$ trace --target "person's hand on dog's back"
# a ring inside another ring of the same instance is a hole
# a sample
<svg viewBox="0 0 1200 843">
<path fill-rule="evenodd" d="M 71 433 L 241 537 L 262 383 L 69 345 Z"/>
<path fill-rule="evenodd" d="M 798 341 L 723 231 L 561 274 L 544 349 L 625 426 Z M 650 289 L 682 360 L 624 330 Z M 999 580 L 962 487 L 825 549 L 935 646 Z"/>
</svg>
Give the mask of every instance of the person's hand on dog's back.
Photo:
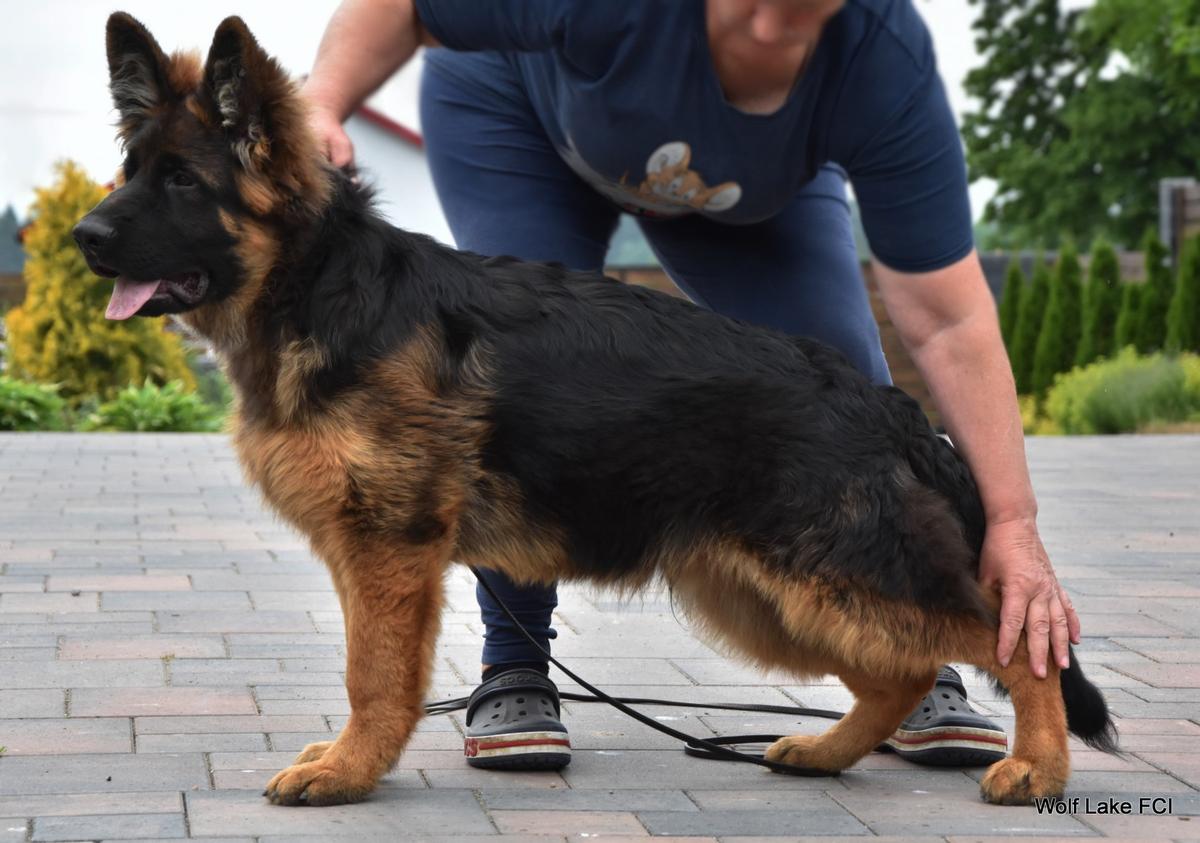
<svg viewBox="0 0 1200 843">
<path fill-rule="evenodd" d="M 314 103 L 311 108 L 308 118 L 309 128 L 313 133 L 320 149 L 329 161 L 339 169 L 347 167 L 354 163 L 354 150 L 352 142 L 338 117 L 327 109 Z"/>
</svg>

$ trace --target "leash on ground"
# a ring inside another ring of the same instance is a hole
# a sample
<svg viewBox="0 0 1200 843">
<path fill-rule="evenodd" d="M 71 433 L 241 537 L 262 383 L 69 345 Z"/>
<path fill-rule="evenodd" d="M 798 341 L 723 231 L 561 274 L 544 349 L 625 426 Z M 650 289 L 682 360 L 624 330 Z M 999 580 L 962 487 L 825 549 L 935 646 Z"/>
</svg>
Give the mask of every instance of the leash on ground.
<svg viewBox="0 0 1200 843">
<path fill-rule="evenodd" d="M 781 763 L 766 759 L 763 754 L 740 751 L 729 747 L 751 744 L 773 743 L 784 735 L 737 735 L 706 738 L 690 735 L 665 725 L 634 709 L 629 705 L 655 705 L 675 707 L 712 709 L 818 717 L 837 720 L 843 716 L 842 712 L 823 709 L 762 704 L 702 703 L 645 698 L 613 697 L 592 685 L 565 666 L 530 634 L 475 568 L 471 567 L 471 572 L 526 640 L 536 648 L 567 676 L 591 694 L 560 693 L 560 699 L 582 702 L 604 702 L 643 724 L 683 742 L 687 755 L 711 760 L 734 761 L 755 764 L 779 773 L 809 777 L 837 776 L 836 772 Z M 443 714 L 468 708 L 469 696 L 425 703 L 426 714 Z"/>
</svg>

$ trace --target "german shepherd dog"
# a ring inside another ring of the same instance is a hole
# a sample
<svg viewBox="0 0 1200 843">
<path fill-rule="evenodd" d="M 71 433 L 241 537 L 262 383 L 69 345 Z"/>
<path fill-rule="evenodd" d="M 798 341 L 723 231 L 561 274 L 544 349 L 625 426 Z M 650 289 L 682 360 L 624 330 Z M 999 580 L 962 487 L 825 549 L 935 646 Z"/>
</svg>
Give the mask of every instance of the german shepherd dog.
<svg viewBox="0 0 1200 843">
<path fill-rule="evenodd" d="M 1075 663 L 1041 681 L 1030 670 L 1024 638 L 1007 668 L 996 661 L 999 598 L 976 582 L 985 520 L 968 467 L 901 390 L 874 386 L 828 346 L 730 320 L 680 300 L 563 267 L 462 253 L 390 226 L 373 210 L 369 192 L 327 163 L 310 133 L 295 86 L 236 16 L 221 22 L 205 62 L 196 54 L 165 54 L 141 23 L 119 12 L 107 21 L 107 54 L 125 158 L 116 189 L 79 223 L 74 233 L 93 271 L 115 280 L 108 318 L 171 314 L 217 349 L 238 397 L 233 437 L 243 468 L 275 510 L 304 533 L 330 570 L 344 613 L 351 717 L 336 741 L 312 744 L 266 786 L 274 803 L 322 805 L 361 800 L 397 760 L 421 715 L 433 663 L 445 573 L 452 560 L 498 569 L 522 584 L 579 579 L 629 590 L 661 580 L 715 637 L 752 662 L 808 677 L 835 673 L 857 697 L 851 712 L 821 736 L 788 736 L 769 747 L 771 760 L 834 771 L 852 765 L 891 734 L 933 685 L 940 663 L 975 664 L 1011 693 L 1017 720 L 1014 752 L 986 771 L 981 794 L 992 803 L 1019 803 L 1063 793 L 1069 772 L 1067 728 L 1095 747 L 1115 751 L 1115 734 L 1103 698 Z"/>
</svg>

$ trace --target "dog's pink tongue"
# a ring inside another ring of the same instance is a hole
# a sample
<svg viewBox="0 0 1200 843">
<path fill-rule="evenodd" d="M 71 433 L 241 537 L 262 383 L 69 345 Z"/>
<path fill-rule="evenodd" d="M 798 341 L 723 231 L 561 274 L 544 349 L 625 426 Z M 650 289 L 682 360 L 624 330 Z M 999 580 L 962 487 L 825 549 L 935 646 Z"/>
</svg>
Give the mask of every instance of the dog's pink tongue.
<svg viewBox="0 0 1200 843">
<path fill-rule="evenodd" d="M 159 285 L 160 281 L 136 282 L 118 277 L 105 315 L 109 320 L 125 320 L 134 315 L 156 291 Z"/>
</svg>

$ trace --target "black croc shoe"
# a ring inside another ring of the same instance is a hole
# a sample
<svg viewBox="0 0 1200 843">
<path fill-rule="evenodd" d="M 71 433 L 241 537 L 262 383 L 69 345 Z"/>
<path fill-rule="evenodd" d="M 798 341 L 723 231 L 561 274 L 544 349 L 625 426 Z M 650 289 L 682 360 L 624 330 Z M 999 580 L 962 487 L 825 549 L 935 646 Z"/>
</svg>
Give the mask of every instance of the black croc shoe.
<svg viewBox="0 0 1200 843">
<path fill-rule="evenodd" d="M 878 748 L 892 751 L 906 760 L 930 766 L 964 767 L 989 765 L 1006 757 L 1007 737 L 1003 730 L 970 707 L 960 675 L 952 667 L 943 667 L 939 671 L 935 686 L 888 740 Z"/>
<path fill-rule="evenodd" d="M 470 766 L 489 769 L 532 771 L 561 769 L 571 762 L 570 739 L 560 719 L 560 701 L 556 686 L 546 675 L 534 670 L 518 668 L 497 674 L 484 682 L 471 694 L 466 715 L 467 726 L 464 753 Z"/>
</svg>

